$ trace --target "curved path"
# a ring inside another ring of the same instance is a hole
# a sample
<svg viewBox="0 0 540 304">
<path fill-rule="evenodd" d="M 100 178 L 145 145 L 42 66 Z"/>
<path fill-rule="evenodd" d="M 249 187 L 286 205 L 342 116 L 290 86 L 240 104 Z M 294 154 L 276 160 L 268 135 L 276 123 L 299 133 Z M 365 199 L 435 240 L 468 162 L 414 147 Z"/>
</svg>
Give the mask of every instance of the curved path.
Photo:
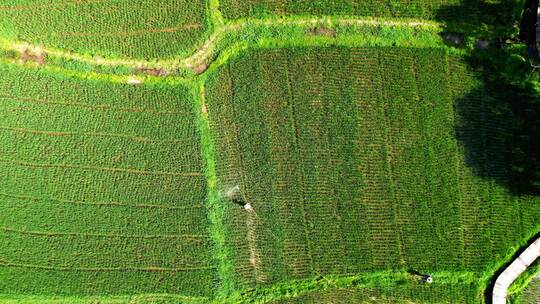
<svg viewBox="0 0 540 304">
<path fill-rule="evenodd" d="M 492 304 L 505 304 L 507 303 L 506 299 L 508 294 L 508 289 L 511 285 L 534 261 L 540 257 L 540 238 L 538 238 L 522 253 L 500 274 L 495 283 L 493 290 Z"/>
<path fill-rule="evenodd" d="M 0 36 L 0 60 L 2 56 L 1 51 L 16 54 L 27 54 L 37 58 L 48 58 L 39 64 L 51 65 L 61 68 L 65 68 L 62 63 L 68 62 L 67 66 L 73 66 L 74 61 L 80 65 L 84 65 L 93 71 L 105 67 L 112 69 L 116 68 L 137 69 L 150 69 L 166 71 L 165 75 L 182 75 L 183 71 L 196 69 L 202 66 L 210 64 L 216 55 L 227 49 L 234 49 L 247 43 L 229 36 L 245 37 L 257 32 L 260 36 L 254 44 L 273 40 L 280 41 L 286 39 L 281 36 L 276 37 L 272 36 L 272 32 L 280 32 L 291 28 L 302 29 L 307 36 L 309 28 L 320 26 L 331 29 L 342 27 L 355 30 L 359 33 L 368 32 L 361 29 L 372 28 L 411 29 L 438 34 L 442 29 L 442 25 L 437 22 L 419 19 L 404 18 L 393 20 L 385 18 L 325 16 L 326 17 L 297 17 L 258 19 L 245 19 L 237 21 L 223 21 L 217 17 L 213 17 L 215 26 L 213 31 L 202 45 L 192 54 L 185 56 L 180 55 L 172 58 L 155 58 L 149 60 L 125 57 L 109 57 L 85 54 L 21 41 L 12 41 Z M 329 43 L 338 41 L 340 37 L 318 37 L 327 39 Z M 362 39 L 358 39 L 358 44 L 366 44 Z M 117 70 L 110 74 L 119 74 Z M 414 40 L 408 39 L 409 44 Z M 267 31 L 272 28 L 276 31 Z M 314 43 L 318 41 L 314 39 Z"/>
</svg>

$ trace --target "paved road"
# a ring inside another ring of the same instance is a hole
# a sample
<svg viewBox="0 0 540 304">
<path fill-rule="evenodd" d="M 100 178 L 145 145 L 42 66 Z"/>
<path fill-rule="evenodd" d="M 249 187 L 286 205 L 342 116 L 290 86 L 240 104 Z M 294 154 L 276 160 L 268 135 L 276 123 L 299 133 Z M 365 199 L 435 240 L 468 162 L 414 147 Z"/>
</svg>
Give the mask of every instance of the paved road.
<svg viewBox="0 0 540 304">
<path fill-rule="evenodd" d="M 497 279 L 493 289 L 493 293 L 492 304 L 505 304 L 508 302 L 506 300 L 508 292 L 508 289 L 513 282 L 540 256 L 540 238 L 535 241 L 517 258 L 501 273 Z"/>
</svg>

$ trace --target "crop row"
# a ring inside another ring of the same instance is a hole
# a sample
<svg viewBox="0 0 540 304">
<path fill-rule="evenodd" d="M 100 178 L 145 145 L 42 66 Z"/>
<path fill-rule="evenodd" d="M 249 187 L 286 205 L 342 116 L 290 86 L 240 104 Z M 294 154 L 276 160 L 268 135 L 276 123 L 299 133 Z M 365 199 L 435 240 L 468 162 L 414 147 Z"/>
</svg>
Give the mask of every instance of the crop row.
<svg viewBox="0 0 540 304">
<path fill-rule="evenodd" d="M 0 289 L 9 294 L 56 295 L 116 295 L 150 293 L 182 294 L 192 296 L 210 296 L 216 278 L 205 206 L 206 184 L 191 94 L 188 88 L 119 85 L 103 82 L 72 79 L 26 68 L 1 65 L 0 71 L 0 181 Z"/>
<path fill-rule="evenodd" d="M 326 15 L 351 15 L 381 17 L 412 17 L 428 19 L 438 19 L 445 18 L 452 14 L 463 13 L 463 9 L 459 7 L 466 1 L 456 0 L 426 0 L 404 1 L 350 0 L 325 0 L 321 1 L 297 0 L 273 0 L 269 1 L 253 0 L 242 1 L 236 0 L 220 0 L 221 9 L 226 17 L 233 19 L 251 16 L 261 17 L 267 14 Z M 468 12 L 472 12 L 476 9 L 480 9 L 481 4 L 475 4 L 467 3 Z"/>
<path fill-rule="evenodd" d="M 361 288 L 346 288 L 316 292 L 310 292 L 291 299 L 279 300 L 271 302 L 271 304 L 307 304 L 354 303 L 380 303 L 384 304 L 397 303 L 409 303 L 412 301 L 415 303 L 435 303 L 439 302 L 443 303 L 477 303 L 479 299 L 474 285 L 464 283 L 456 284 L 441 284 L 438 286 L 427 286 L 418 282 L 419 283 L 409 284 L 402 286 L 388 286 Z"/>
<path fill-rule="evenodd" d="M 478 132 L 499 132 L 505 126 L 492 119 L 476 122 L 485 110 L 476 106 L 490 100 L 481 83 L 460 59 L 432 49 L 369 49 L 320 48 L 254 51 L 233 60 L 210 77 L 206 96 L 211 123 L 216 136 L 218 173 L 224 204 L 230 203 L 227 222 L 236 233 L 228 243 L 235 252 L 233 259 L 238 281 L 247 286 L 327 274 L 344 274 L 404 267 L 423 272 L 454 270 L 482 271 L 525 235 L 514 223 L 519 212 L 531 218 L 536 212 L 535 206 L 516 202 L 504 187 L 475 175 L 469 158 L 488 166 L 495 176 L 505 176 L 506 169 L 503 157 L 507 145 L 494 137 L 484 142 L 478 139 Z M 487 153 L 488 158 L 472 157 L 467 154 L 472 147 L 466 139 L 479 141 L 478 153 Z M 247 211 L 239 205 L 248 203 L 254 210 Z M 235 199 L 226 194 L 238 188 Z"/>
<path fill-rule="evenodd" d="M 521 291 L 521 293 L 514 299 L 516 303 L 524 303 L 522 304 L 531 303 L 536 303 L 540 301 L 540 278 L 537 276 L 530 281 L 525 289 Z"/>
<path fill-rule="evenodd" d="M 21 40 L 35 44 L 39 44 L 86 53 L 97 53 L 101 55 L 120 55 L 141 58 L 149 58 L 170 57 L 191 50 L 205 35 L 207 24 L 204 0 L 181 0 L 109 1 L 56 1 L 10 0 L 0 4 L 0 37 Z"/>
</svg>

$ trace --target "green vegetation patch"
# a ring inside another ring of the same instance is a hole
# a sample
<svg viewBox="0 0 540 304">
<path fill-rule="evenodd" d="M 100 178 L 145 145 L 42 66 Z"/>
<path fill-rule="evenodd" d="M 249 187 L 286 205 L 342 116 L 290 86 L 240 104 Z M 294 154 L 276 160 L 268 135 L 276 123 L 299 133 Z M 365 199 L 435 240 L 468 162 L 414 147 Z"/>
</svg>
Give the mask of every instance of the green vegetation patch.
<svg viewBox="0 0 540 304">
<path fill-rule="evenodd" d="M 513 303 L 529 304 L 538 303 L 540 302 L 540 276 L 535 276 L 537 277 L 533 277 L 526 287 L 521 291 L 519 295 L 516 296 Z"/>
<path fill-rule="evenodd" d="M 61 1 L 57 0 L 6 0 L 0 6 L 0 37 L 15 41 L 21 41 L 85 53 L 92 53 L 100 55 L 127 56 L 141 58 L 157 58 L 170 57 L 193 50 L 205 38 L 208 25 L 206 18 L 206 0 L 140 0 L 136 1 L 122 0 Z"/>
<path fill-rule="evenodd" d="M 476 4 L 466 0 L 420 0 L 408 1 L 404 0 L 392 1 L 368 0 L 321 0 L 317 1 L 307 0 L 274 0 L 270 1 L 258 0 L 220 0 L 220 8 L 226 18 L 236 19 L 238 18 L 255 16 L 260 17 L 269 14 L 290 15 L 294 14 L 301 15 L 350 15 L 380 17 L 402 17 L 432 19 L 458 17 L 458 15 L 463 12 L 460 6 L 466 4 L 466 9 L 468 13 L 472 13 L 483 6 L 480 0 Z"/>
<path fill-rule="evenodd" d="M 403 286 L 387 286 L 371 288 L 344 288 L 306 293 L 300 296 L 288 299 L 279 300 L 268 302 L 270 304 L 301 304 L 312 303 L 323 304 L 346 303 L 398 304 L 415 303 L 423 303 L 427 304 L 440 303 L 478 303 L 479 299 L 475 292 L 476 285 L 468 284 L 464 284 L 431 286 L 421 283 L 411 284 L 403 284 Z"/>
<path fill-rule="evenodd" d="M 488 114 L 493 98 L 462 58 L 448 54 L 440 49 L 370 48 L 350 48 L 335 47 L 262 50 L 245 53 L 221 67 L 208 81 L 206 96 L 210 122 L 215 136 L 218 178 L 223 204 L 228 204 L 225 220 L 232 234 L 228 244 L 235 252 L 232 259 L 238 284 L 246 288 L 321 275 L 363 273 L 388 269 L 402 269 L 427 273 L 442 271 L 470 271 L 482 275 L 507 256 L 509 250 L 533 229 L 539 206 L 533 199 L 515 197 L 496 177 L 505 177 L 508 169 L 505 162 L 507 143 L 496 135 L 505 130 L 505 119 Z M 478 166 L 491 173 L 492 179 L 479 177 Z"/>
<path fill-rule="evenodd" d="M 205 201 L 207 185 L 190 89 L 182 86 L 135 86 L 87 80 L 76 80 L 18 66 L 0 65 L 0 238 L 0 290 L 5 294 L 52 296 L 106 296 L 168 293 L 190 296 L 211 296 L 217 279 L 215 266 L 211 255 L 212 241 L 209 236 Z"/>
</svg>

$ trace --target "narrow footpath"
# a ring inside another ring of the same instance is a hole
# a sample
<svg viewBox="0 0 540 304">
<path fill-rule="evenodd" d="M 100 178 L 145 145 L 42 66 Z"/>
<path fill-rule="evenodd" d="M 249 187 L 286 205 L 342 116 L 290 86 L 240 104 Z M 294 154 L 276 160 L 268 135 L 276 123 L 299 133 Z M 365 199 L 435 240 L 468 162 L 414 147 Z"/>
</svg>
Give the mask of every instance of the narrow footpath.
<svg viewBox="0 0 540 304">
<path fill-rule="evenodd" d="M 500 274 L 495 283 L 493 290 L 492 304 L 506 304 L 507 302 L 508 289 L 512 284 L 536 259 L 540 257 L 540 238 L 538 238 L 521 254 Z"/>
</svg>

